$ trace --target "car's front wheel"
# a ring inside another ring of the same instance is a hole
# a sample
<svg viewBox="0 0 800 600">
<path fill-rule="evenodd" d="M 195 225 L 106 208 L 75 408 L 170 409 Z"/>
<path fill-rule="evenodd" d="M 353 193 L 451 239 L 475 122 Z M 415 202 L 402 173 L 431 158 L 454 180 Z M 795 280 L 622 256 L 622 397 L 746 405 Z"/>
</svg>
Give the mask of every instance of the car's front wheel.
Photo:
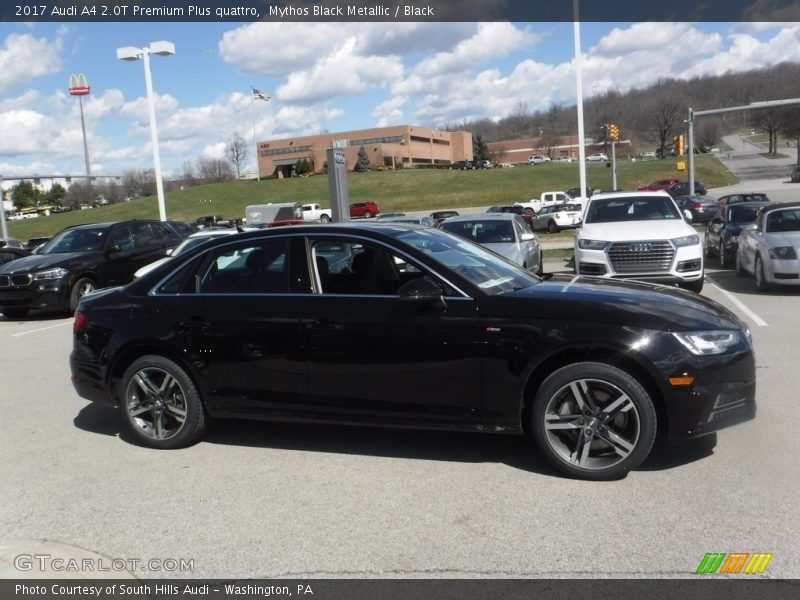
<svg viewBox="0 0 800 600">
<path fill-rule="evenodd" d="M 72 313 L 75 312 L 81 299 L 84 295 L 88 294 L 95 290 L 96 286 L 93 280 L 87 277 L 80 277 L 74 284 L 71 290 L 69 308 Z"/>
<path fill-rule="evenodd" d="M 719 243 L 718 253 L 719 263 L 720 268 L 726 268 L 728 265 L 728 260 L 725 251 L 725 246 L 722 238 Z"/>
<path fill-rule="evenodd" d="M 769 291 L 770 287 L 765 275 L 764 268 L 760 255 L 757 254 L 755 258 L 754 271 L 756 283 L 756 287 L 759 291 L 764 292 Z"/>
<path fill-rule="evenodd" d="M 748 274 L 744 266 L 741 258 L 741 254 L 737 251 L 735 262 L 735 269 L 738 276 L 743 277 L 747 276 Z"/>
<path fill-rule="evenodd" d="M 364 217 L 368 219 L 373 217 L 373 213 L 370 211 L 365 211 L 364 213 Z"/>
<path fill-rule="evenodd" d="M 550 220 L 548 224 L 548 225 L 547 229 L 549 233 L 557 233 L 561 230 L 560 229 L 556 223 L 552 220 Z"/>
<path fill-rule="evenodd" d="M 154 448 L 171 449 L 182 447 L 197 441 L 205 431 L 205 414 L 197 388 L 184 369 L 168 358 L 157 355 L 146 355 L 134 361 L 126 371 L 120 384 L 123 392 L 123 409 L 132 432 L 141 443 Z"/>
<path fill-rule="evenodd" d="M 544 380 L 534 399 L 531 415 L 534 440 L 549 462 L 560 471 L 571 476 L 591 480 L 604 480 L 618 478 L 640 465 L 648 455 L 656 437 L 656 414 L 653 402 L 642 384 L 626 371 L 605 363 L 585 362 L 568 365 L 557 370 Z"/>
<path fill-rule="evenodd" d="M 702 277 L 695 281 L 687 282 L 680 284 L 682 288 L 693 292 L 698 294 L 702 291 L 704 284 L 704 278 Z"/>
</svg>

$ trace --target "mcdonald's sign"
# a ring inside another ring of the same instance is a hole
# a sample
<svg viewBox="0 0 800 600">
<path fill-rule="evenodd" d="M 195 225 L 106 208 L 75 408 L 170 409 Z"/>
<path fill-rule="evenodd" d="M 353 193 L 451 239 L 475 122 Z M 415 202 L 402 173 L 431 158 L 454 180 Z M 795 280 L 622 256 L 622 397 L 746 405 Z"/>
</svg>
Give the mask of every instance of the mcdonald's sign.
<svg viewBox="0 0 800 600">
<path fill-rule="evenodd" d="M 741 573 L 750 574 L 762 574 L 773 557 L 773 553 L 748 553 L 706 553 L 697 568 L 695 573 L 702 574 L 737 574 Z"/>
<path fill-rule="evenodd" d="M 70 95 L 79 96 L 88 95 L 90 92 L 90 88 L 87 80 L 84 74 L 72 74 L 69 79 L 69 84 L 68 86 Z"/>
</svg>

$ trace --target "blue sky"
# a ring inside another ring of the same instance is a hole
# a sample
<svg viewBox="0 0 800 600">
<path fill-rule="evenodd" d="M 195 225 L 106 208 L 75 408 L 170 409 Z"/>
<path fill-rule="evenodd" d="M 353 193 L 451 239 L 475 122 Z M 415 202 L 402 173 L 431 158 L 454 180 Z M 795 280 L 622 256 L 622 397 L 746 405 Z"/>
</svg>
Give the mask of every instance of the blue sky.
<svg viewBox="0 0 800 600">
<path fill-rule="evenodd" d="M 476 118 L 503 118 L 523 103 L 531 112 L 557 102 L 574 103 L 572 23 L 47 23 L 37 24 L 1 23 L 0 34 L 0 171 L 5 176 L 83 174 L 83 148 L 77 99 L 67 95 L 69 74 L 85 73 L 93 91 L 84 101 L 93 174 L 119 174 L 127 170 L 153 167 L 142 64 L 117 61 L 115 50 L 121 46 L 147 46 L 151 41 L 170 40 L 177 46 L 175 56 L 151 58 L 162 162 L 166 175 L 177 174 L 184 163 L 203 157 L 222 157 L 224 146 L 236 132 L 251 143 L 254 126 L 259 140 L 405 123 L 434 127 Z M 642 87 L 664 77 L 687 77 L 767 66 L 786 60 L 800 61 L 800 25 L 788 24 L 583 23 L 584 94 Z M 271 103 L 250 101 L 249 84 L 272 95 Z"/>
</svg>

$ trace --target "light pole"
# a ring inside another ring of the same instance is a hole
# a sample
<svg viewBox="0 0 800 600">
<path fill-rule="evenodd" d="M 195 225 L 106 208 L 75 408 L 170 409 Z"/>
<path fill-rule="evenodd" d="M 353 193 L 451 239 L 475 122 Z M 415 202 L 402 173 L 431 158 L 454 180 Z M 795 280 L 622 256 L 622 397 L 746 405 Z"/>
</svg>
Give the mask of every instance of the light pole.
<svg viewBox="0 0 800 600">
<path fill-rule="evenodd" d="M 82 96 L 90 94 L 90 88 L 84 74 L 72 74 L 69 79 L 69 85 L 68 87 L 70 95 L 78 97 L 80 110 L 84 147 L 85 168 L 87 177 L 91 179 L 91 172 L 86 131 L 82 99 Z"/>
<path fill-rule="evenodd" d="M 579 0 L 573 0 L 573 29 L 575 56 L 576 88 L 576 97 L 579 146 L 578 150 L 579 160 L 579 173 L 581 197 L 586 199 L 587 187 L 586 169 L 585 158 L 585 144 L 583 104 L 582 75 L 582 57 L 580 37 L 580 29 Z"/>
<path fill-rule="evenodd" d="M 172 42 L 164 41 L 151 42 L 149 47 L 140 48 L 132 47 L 122 47 L 116 49 L 117 59 L 131 61 L 142 59 L 144 67 L 151 134 L 151 143 L 153 151 L 153 155 L 160 220 L 164 222 L 167 218 L 165 204 L 157 133 L 157 129 L 152 81 L 149 59 L 150 54 L 165 56 L 175 54 L 175 47 Z"/>
</svg>

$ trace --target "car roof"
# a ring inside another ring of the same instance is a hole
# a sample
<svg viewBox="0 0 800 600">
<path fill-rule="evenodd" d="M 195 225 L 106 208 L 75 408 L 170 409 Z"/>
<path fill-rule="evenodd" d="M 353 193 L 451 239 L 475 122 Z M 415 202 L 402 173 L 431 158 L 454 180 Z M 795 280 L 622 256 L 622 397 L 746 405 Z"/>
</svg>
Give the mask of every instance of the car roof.
<svg viewBox="0 0 800 600">
<path fill-rule="evenodd" d="M 618 197 L 622 199 L 640 197 L 661 197 L 672 198 L 666 191 L 659 190 L 657 191 L 643 191 L 621 192 L 599 192 L 593 195 L 589 200 L 590 202 L 596 199 L 606 199 Z"/>
<path fill-rule="evenodd" d="M 232 234 L 237 233 L 237 229 L 206 229 L 190 234 L 187 238 L 215 237 L 219 237 Z"/>
</svg>

